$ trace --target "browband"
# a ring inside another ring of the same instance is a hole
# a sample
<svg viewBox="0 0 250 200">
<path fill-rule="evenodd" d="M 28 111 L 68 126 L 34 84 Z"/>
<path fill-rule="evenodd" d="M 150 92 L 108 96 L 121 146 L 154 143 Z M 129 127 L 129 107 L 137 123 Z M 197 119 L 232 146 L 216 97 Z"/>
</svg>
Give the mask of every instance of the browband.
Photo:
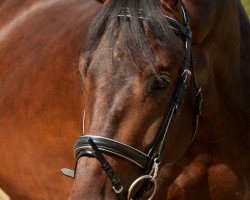
<svg viewBox="0 0 250 200">
<path fill-rule="evenodd" d="M 184 26 L 181 24 L 176 20 L 175 19 L 165 15 L 164 16 L 168 22 L 170 27 L 180 32 L 186 37 L 190 39 L 191 39 L 192 35 L 192 33 L 190 29 L 190 27 Z M 119 14 L 118 17 L 124 17 L 130 19 L 128 18 L 133 18 L 133 17 L 130 10 L 128 8 L 124 9 L 124 14 Z M 138 9 L 137 14 L 138 12 L 138 16 L 136 16 L 140 19 L 146 20 L 147 18 L 143 15 L 143 11 L 142 9 Z M 188 17 L 187 12 L 184 6 L 182 6 L 183 17 L 185 22 L 187 22 L 188 21 Z M 186 23 L 185 25 L 187 25 Z"/>
</svg>

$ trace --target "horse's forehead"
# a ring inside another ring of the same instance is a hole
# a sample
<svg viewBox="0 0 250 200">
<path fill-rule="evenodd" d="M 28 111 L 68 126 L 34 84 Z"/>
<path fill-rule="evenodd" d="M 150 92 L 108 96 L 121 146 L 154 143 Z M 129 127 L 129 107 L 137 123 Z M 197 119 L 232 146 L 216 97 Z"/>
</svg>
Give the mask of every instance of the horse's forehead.
<svg viewBox="0 0 250 200">
<path fill-rule="evenodd" d="M 104 34 L 103 38 L 94 52 L 90 63 L 88 69 L 89 73 L 98 81 L 108 77 L 112 80 L 123 77 L 129 79 L 130 77 L 134 77 L 143 78 L 151 76 L 157 72 L 159 67 L 165 67 L 164 71 L 172 71 L 171 66 L 175 66 L 178 65 L 178 61 L 182 61 L 181 57 L 182 51 L 179 52 L 179 56 L 175 55 L 176 53 L 173 49 L 169 48 L 164 48 L 160 46 L 153 37 L 147 37 L 150 47 L 152 51 L 152 57 L 154 66 L 150 65 L 147 59 L 144 54 L 145 52 L 137 52 L 141 49 L 132 46 L 127 43 L 127 36 L 125 32 L 121 31 L 116 39 L 110 38 L 110 34 Z M 181 43 L 176 45 L 182 46 L 182 40 L 176 40 Z M 143 51 L 144 49 L 140 50 Z"/>
<path fill-rule="evenodd" d="M 165 66 L 167 71 L 169 65 L 170 66 L 177 61 L 176 58 L 171 52 L 161 48 L 158 46 L 153 46 L 152 52 L 154 52 L 155 66 L 150 66 L 150 65 L 147 61 L 143 56 L 143 55 L 137 52 L 130 52 L 129 53 L 130 49 L 123 46 L 119 40 L 117 47 L 110 47 L 109 45 L 101 44 L 97 49 L 93 55 L 90 63 L 88 68 L 88 72 L 92 75 L 96 77 L 103 77 L 109 75 L 115 78 L 114 76 L 145 76 L 145 77 L 153 75 L 158 69 L 158 66 Z M 153 71 L 152 68 L 153 67 Z"/>
<path fill-rule="evenodd" d="M 129 55 L 124 49 L 119 46 L 112 48 L 106 48 L 104 45 L 103 48 L 98 48 L 93 56 L 93 57 L 89 66 L 88 72 L 93 78 L 100 79 L 110 77 L 109 81 L 110 80 L 116 79 L 119 77 L 127 78 L 131 77 L 140 76 L 143 74 L 147 74 L 151 72 L 147 66 L 147 63 L 143 61 L 143 58 L 134 58 Z M 132 60 L 135 59 L 137 60 Z"/>
</svg>

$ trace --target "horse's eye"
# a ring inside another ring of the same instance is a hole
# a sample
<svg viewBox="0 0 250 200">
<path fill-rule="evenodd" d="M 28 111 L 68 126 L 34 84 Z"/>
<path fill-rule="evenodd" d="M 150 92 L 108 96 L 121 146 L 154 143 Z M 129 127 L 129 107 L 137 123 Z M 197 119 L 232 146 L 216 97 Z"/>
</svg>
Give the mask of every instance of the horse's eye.
<svg viewBox="0 0 250 200">
<path fill-rule="evenodd" d="M 171 81 L 170 77 L 169 77 L 165 75 L 161 75 L 161 76 L 157 78 L 155 76 L 150 82 L 150 84 L 148 90 L 149 88 L 148 92 L 152 92 L 166 88 L 171 82 Z"/>
<path fill-rule="evenodd" d="M 157 79 L 155 82 L 154 89 L 162 89 L 168 86 L 171 82 L 170 78 L 169 77 L 165 75 L 161 75 L 160 79 Z"/>
</svg>

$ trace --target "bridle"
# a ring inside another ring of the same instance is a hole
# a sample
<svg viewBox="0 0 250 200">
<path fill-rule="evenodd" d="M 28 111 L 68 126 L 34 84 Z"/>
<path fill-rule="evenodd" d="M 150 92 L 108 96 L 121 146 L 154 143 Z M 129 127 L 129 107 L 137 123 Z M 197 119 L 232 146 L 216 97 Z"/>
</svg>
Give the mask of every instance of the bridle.
<svg viewBox="0 0 250 200">
<path fill-rule="evenodd" d="M 192 142 L 195 137 L 197 130 L 198 122 L 201 109 L 202 95 L 201 89 L 198 85 L 194 75 L 194 70 L 192 64 L 192 57 L 191 40 L 192 36 L 188 14 L 183 4 L 182 6 L 182 10 L 184 21 L 184 26 L 171 17 L 165 16 L 168 22 L 170 27 L 182 33 L 185 39 L 185 58 L 183 70 L 182 72 L 168 112 L 166 115 L 165 119 L 153 145 L 147 154 L 133 147 L 109 138 L 99 136 L 87 135 L 81 136 L 76 142 L 74 146 L 74 154 L 77 161 L 82 157 L 86 156 L 90 157 L 94 157 L 98 160 L 110 179 L 112 183 L 114 191 L 117 193 L 119 199 L 126 199 L 124 196 L 125 192 L 120 180 L 116 175 L 114 171 L 108 162 L 102 154 L 103 153 L 118 156 L 135 164 L 144 170 L 145 174 L 134 181 L 127 192 L 127 199 L 130 200 L 140 197 L 145 192 L 150 189 L 153 183 L 154 188 L 151 197 L 148 199 L 152 199 L 156 190 L 156 179 L 160 165 L 164 157 L 165 146 L 166 146 L 174 120 L 182 105 L 187 87 L 193 82 L 195 89 L 195 108 L 194 112 L 195 122 Z M 74 178 L 75 176 L 75 171 L 64 168 L 62 171 L 64 175 Z M 131 196 L 135 187 L 143 181 L 146 181 L 133 198 Z M 125 15 L 118 17 L 131 17 L 131 16 L 128 10 Z"/>
<path fill-rule="evenodd" d="M 90 157 L 94 157 L 98 160 L 112 182 L 113 187 L 112 187 L 117 194 L 119 199 L 125 199 L 124 195 L 125 193 L 120 180 L 116 175 L 111 166 L 102 154 L 103 153 L 107 153 L 113 155 L 118 156 L 135 164 L 144 170 L 145 174 L 134 181 L 128 190 L 127 199 L 132 200 L 131 193 L 137 184 L 142 181 L 146 181 L 154 184 L 153 193 L 149 199 L 152 199 L 156 190 L 156 177 L 157 177 L 159 168 L 164 156 L 165 147 L 168 140 L 173 122 L 182 105 L 186 90 L 192 79 L 195 87 L 195 108 L 194 112 L 195 122 L 193 137 L 192 142 L 195 137 L 197 130 L 198 122 L 201 108 L 202 96 L 201 88 L 198 85 L 194 75 L 192 76 L 193 69 L 192 64 L 192 57 L 191 40 L 192 36 L 188 14 L 183 4 L 182 6 L 182 10 L 184 21 L 184 26 L 171 17 L 165 16 L 168 22 L 170 27 L 182 33 L 185 39 L 185 48 L 186 48 L 184 65 L 182 73 L 179 79 L 179 82 L 175 91 L 171 105 L 156 139 L 153 145 L 147 154 L 130 146 L 109 138 L 99 136 L 87 135 L 81 136 L 76 142 L 74 146 L 74 154 L 77 161 L 82 157 L 86 156 Z M 149 184 L 144 184 L 136 194 L 135 198 L 137 198 L 150 188 Z M 62 171 L 64 175 L 74 178 L 75 176 L 75 171 L 64 168 Z M 129 11 L 127 10 L 125 15 L 119 16 L 120 17 L 132 17 Z"/>
</svg>

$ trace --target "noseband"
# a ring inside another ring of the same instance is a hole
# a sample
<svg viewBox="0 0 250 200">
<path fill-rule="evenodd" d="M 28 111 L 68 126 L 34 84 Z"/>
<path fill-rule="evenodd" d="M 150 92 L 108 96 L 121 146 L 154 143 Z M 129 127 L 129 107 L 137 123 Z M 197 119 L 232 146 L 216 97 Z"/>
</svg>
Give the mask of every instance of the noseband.
<svg viewBox="0 0 250 200">
<path fill-rule="evenodd" d="M 160 130 L 153 145 L 147 154 L 128 145 L 122 143 L 109 138 L 90 135 L 81 136 L 76 142 L 74 146 L 74 154 L 77 161 L 82 157 L 86 156 L 90 157 L 94 157 L 98 160 L 110 179 L 112 183 L 114 191 L 115 191 L 120 199 L 126 199 L 124 196 L 125 192 L 120 180 L 116 175 L 114 171 L 108 162 L 102 154 L 105 153 L 120 157 L 133 163 L 144 170 L 145 174 L 133 182 L 127 193 L 127 199 L 130 200 L 140 197 L 140 196 L 154 185 L 153 193 L 149 199 L 153 198 L 156 188 L 156 179 L 160 165 L 164 157 L 165 147 L 169 137 L 172 125 L 177 114 L 180 110 L 185 94 L 187 87 L 193 82 L 195 89 L 195 112 L 194 110 L 195 123 L 192 141 L 196 134 L 201 107 L 202 95 L 201 90 L 196 81 L 194 74 L 193 76 L 191 40 L 192 34 L 190 28 L 189 18 L 185 8 L 182 4 L 182 9 L 184 21 L 184 25 L 181 24 L 174 19 L 167 16 L 165 16 L 168 22 L 170 27 L 182 33 L 185 39 L 185 49 L 186 47 L 184 66 L 175 92 L 172 101 L 171 105 Z M 134 198 L 130 197 L 136 185 L 142 181 L 146 181 L 152 184 L 144 184 L 136 194 Z M 75 171 L 64 168 L 62 171 L 64 175 L 74 178 L 75 176 Z M 129 11 L 126 11 L 126 14 L 118 17 L 132 17 Z"/>
</svg>

